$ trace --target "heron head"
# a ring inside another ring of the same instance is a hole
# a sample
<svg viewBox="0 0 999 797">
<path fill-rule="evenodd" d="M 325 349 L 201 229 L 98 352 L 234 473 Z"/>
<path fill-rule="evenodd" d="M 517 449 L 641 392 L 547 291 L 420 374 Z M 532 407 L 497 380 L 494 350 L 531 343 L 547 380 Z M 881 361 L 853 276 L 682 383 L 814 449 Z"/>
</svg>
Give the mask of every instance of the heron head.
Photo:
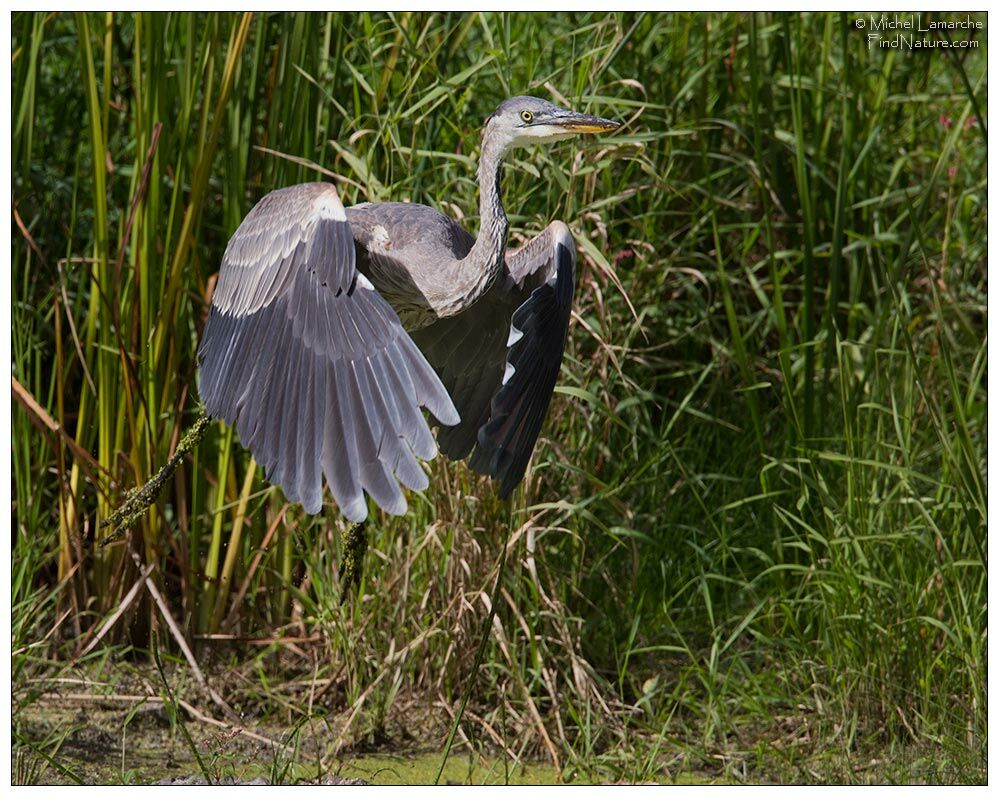
<svg viewBox="0 0 999 797">
<path fill-rule="evenodd" d="M 611 120 L 579 113 L 562 108 L 539 98 L 528 96 L 519 96 L 504 100 L 486 122 L 485 135 L 493 137 L 502 142 L 504 149 L 544 142 L 556 141 L 581 134 L 607 132 L 617 129 L 621 124 Z"/>
</svg>

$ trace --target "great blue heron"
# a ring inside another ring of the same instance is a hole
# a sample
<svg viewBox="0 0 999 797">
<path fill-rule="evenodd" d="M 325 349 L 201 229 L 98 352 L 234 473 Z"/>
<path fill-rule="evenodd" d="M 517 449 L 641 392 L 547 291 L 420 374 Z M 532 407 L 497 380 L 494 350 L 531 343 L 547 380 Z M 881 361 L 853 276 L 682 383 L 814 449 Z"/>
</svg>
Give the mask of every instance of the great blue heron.
<svg viewBox="0 0 999 797">
<path fill-rule="evenodd" d="M 509 226 L 500 198 L 501 162 L 510 148 L 616 129 L 619 123 L 566 110 L 535 97 L 519 96 L 504 101 L 485 123 L 479 165 L 480 227 L 477 239 L 436 209 L 408 203 L 363 203 L 345 209 L 331 183 L 310 183 L 277 190 L 265 196 L 246 216 L 226 247 L 199 354 L 201 398 L 209 414 L 233 426 L 273 483 L 312 515 L 322 508 L 322 474 L 344 516 L 358 523 L 367 517 L 366 491 L 388 513 L 404 514 L 407 504 L 401 488 L 425 489 L 429 479 L 417 460 L 434 458 L 438 446 L 452 460 L 471 456 L 470 467 L 497 480 L 504 499 L 522 479 L 550 402 L 562 358 L 573 295 L 575 246 L 567 225 L 558 220 L 518 250 L 506 251 Z M 427 407 L 440 427 L 436 443 L 420 407 Z"/>
</svg>

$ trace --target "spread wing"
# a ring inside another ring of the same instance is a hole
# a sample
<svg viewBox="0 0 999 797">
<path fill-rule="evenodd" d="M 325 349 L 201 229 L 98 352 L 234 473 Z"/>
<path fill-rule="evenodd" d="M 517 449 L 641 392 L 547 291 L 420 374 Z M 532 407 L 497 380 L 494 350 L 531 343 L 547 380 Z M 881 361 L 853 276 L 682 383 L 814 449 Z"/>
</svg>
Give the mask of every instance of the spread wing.
<svg viewBox="0 0 999 797">
<path fill-rule="evenodd" d="M 322 507 L 322 474 L 345 516 L 355 522 L 367 517 L 364 490 L 386 511 L 401 515 L 407 508 L 399 483 L 411 489 L 424 489 L 429 482 L 417 458 L 432 459 L 438 450 L 420 406 L 427 407 L 441 424 L 456 424 L 459 416 L 443 385 L 402 326 L 391 306 L 356 269 L 354 241 L 339 199 L 332 185 L 315 183 L 279 190 L 265 196 L 245 218 L 227 246 L 199 353 L 201 397 L 210 415 L 235 425 L 241 440 L 265 469 L 268 479 L 314 515 Z"/>
<path fill-rule="evenodd" d="M 555 222 L 522 248 L 507 254 L 506 275 L 478 302 L 461 315 L 444 319 L 413 333 L 413 337 L 447 387 L 462 419 L 459 424 L 438 431 L 440 448 L 449 458 L 460 459 L 472 452 L 470 467 L 499 481 L 501 497 L 506 498 L 523 478 L 553 394 L 563 355 L 574 291 L 575 246 L 566 224 Z"/>
</svg>

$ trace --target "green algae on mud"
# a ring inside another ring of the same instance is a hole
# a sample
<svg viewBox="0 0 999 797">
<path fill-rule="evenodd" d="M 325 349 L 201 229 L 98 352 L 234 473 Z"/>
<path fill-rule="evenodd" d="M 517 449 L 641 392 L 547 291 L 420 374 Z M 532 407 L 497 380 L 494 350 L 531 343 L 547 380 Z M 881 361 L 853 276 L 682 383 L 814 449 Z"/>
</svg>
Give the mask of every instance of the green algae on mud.
<svg viewBox="0 0 999 797">
<path fill-rule="evenodd" d="M 562 783 L 558 773 L 550 763 L 542 762 L 517 763 L 501 758 L 467 754 L 459 751 L 448 758 L 440 783 L 471 785 L 541 785 Z M 341 772 L 344 776 L 361 778 L 371 784 L 394 785 L 433 784 L 440 767 L 441 753 L 424 752 L 397 756 L 384 754 L 362 755 L 345 761 Z"/>
<path fill-rule="evenodd" d="M 114 695 L 99 697 L 66 694 L 49 694 L 20 709 L 13 718 L 12 782 L 17 785 L 51 784 L 55 785 L 230 784 L 301 784 L 350 785 L 359 781 L 374 785 L 408 785 L 433 784 L 440 766 L 441 753 L 427 749 L 436 741 L 430 733 L 394 747 L 390 741 L 373 750 L 352 749 L 334 756 L 327 751 L 333 740 L 326 723 L 317 720 L 314 727 L 264 724 L 241 730 L 184 720 L 201 764 L 196 760 L 192 746 L 185 742 L 180 720 L 172 717 L 157 699 L 138 705 L 114 705 Z M 452 753 L 442 775 L 441 784 L 480 785 L 522 785 L 628 783 L 715 784 L 730 783 L 984 783 L 984 762 L 943 754 L 931 745 L 894 749 L 876 745 L 850 754 L 843 751 L 797 749 L 759 743 L 755 756 L 747 750 L 741 766 L 744 775 L 736 776 L 697 757 L 665 755 L 650 772 L 630 751 L 605 751 L 618 765 L 610 768 L 607 760 L 573 761 L 561 774 L 547 760 L 515 761 L 499 752 L 472 753 L 462 748 Z M 277 747 L 262 741 L 263 737 L 279 743 Z"/>
<path fill-rule="evenodd" d="M 215 783 L 322 783 L 332 777 L 381 785 L 433 784 L 441 761 L 441 752 L 413 751 L 362 753 L 347 752 L 337 757 L 322 756 L 314 738 L 296 738 L 296 728 L 260 728 L 269 738 L 284 741 L 285 749 L 272 747 L 241 732 L 186 723 L 201 760 L 200 766 L 178 725 L 173 723 L 161 703 L 153 702 L 131 708 L 34 704 L 20 712 L 12 755 L 14 782 L 35 784 L 136 785 L 196 778 Z M 515 762 L 509 759 L 457 751 L 447 760 L 441 783 L 485 785 L 540 785 L 562 783 L 557 769 L 545 762 Z"/>
</svg>

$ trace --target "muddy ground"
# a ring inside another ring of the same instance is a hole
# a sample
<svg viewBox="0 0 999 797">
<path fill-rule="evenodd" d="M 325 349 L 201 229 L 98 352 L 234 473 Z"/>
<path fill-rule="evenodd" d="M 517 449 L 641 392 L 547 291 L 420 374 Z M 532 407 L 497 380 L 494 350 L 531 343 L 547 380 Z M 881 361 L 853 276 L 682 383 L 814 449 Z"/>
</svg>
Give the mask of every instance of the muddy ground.
<svg viewBox="0 0 999 797">
<path fill-rule="evenodd" d="M 100 785 L 291 784 L 354 785 L 433 784 L 439 773 L 445 729 L 425 711 L 409 708 L 404 726 L 397 721 L 375 733 L 355 737 L 350 748 L 334 748 L 343 717 L 319 718 L 292 726 L 259 722 L 235 728 L 215 718 L 214 712 L 186 703 L 176 709 L 157 696 L 137 699 L 132 689 L 114 693 L 46 692 L 16 707 L 12 722 L 12 780 L 14 784 Z M 688 760 L 659 773 L 662 782 L 685 784 L 742 783 L 952 783 L 985 782 L 984 760 L 981 769 L 953 770 L 953 764 L 929 748 L 915 747 L 883 755 L 805 755 L 791 765 L 777 766 L 772 756 L 758 768 L 739 777 L 708 766 L 691 767 Z M 570 765 L 560 773 L 549 761 L 525 758 L 516 761 L 511 754 L 471 752 L 458 738 L 439 781 L 446 784 L 509 785 L 622 782 L 620 776 L 592 780 Z"/>
<path fill-rule="evenodd" d="M 443 756 L 440 751 L 423 748 L 393 749 L 387 743 L 376 749 L 347 751 L 334 755 L 327 750 L 328 729 L 321 723 L 290 728 L 258 726 L 241 730 L 221 727 L 193 716 L 177 717 L 159 699 L 140 704 L 68 694 L 43 697 L 21 711 L 16 719 L 12 766 L 14 783 L 53 784 L 297 784 L 361 785 L 366 784 L 433 784 Z M 455 784 L 548 784 L 560 782 L 556 770 L 549 764 L 474 755 L 455 747 L 440 781 Z"/>
</svg>

